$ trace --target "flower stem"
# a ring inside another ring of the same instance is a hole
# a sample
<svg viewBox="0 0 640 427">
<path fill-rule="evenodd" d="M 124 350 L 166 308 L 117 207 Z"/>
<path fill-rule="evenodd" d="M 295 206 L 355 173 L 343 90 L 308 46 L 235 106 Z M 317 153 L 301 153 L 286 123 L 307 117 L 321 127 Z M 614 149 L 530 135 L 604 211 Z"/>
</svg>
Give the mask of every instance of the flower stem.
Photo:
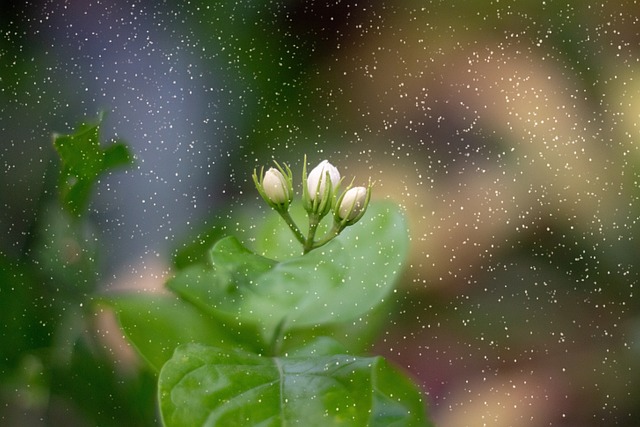
<svg viewBox="0 0 640 427">
<path fill-rule="evenodd" d="M 334 223 L 334 224 L 330 231 L 325 234 L 322 238 L 315 242 L 313 242 L 312 246 L 309 250 L 318 248 L 326 244 L 330 241 L 332 240 L 339 235 L 342 230 L 342 229 L 338 224 Z"/>
<path fill-rule="evenodd" d="M 303 244 L 303 253 L 307 253 L 316 247 L 314 242 L 315 236 L 320 220 L 320 216 L 311 212 L 309 215 L 309 229 L 307 237 Z"/>
<path fill-rule="evenodd" d="M 306 244 L 306 240 L 304 236 L 299 228 L 287 210 L 278 210 L 278 212 L 284 220 L 295 236 L 300 243 L 304 245 Z"/>
</svg>

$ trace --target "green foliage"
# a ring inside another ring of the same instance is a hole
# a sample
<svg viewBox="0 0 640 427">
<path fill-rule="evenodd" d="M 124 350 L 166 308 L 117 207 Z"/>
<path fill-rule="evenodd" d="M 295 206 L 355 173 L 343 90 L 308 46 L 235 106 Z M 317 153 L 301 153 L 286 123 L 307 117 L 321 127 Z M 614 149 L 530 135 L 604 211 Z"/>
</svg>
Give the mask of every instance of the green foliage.
<svg viewBox="0 0 640 427">
<path fill-rule="evenodd" d="M 114 366 L 113 356 L 106 351 L 89 348 L 90 344 L 87 340 L 78 339 L 74 344 L 73 350 L 64 364 L 47 362 L 50 366 L 51 394 L 66 396 L 82 409 L 87 420 L 92 420 L 91 425 L 110 426 L 156 426 L 155 408 L 153 404 L 156 378 L 147 370 L 131 370 L 126 373 Z"/>
<path fill-rule="evenodd" d="M 230 348 L 239 346 L 238 342 L 233 340 L 224 328 L 219 328 L 211 317 L 193 305 L 173 295 L 159 294 L 150 295 L 146 294 L 121 294 L 101 301 L 114 307 L 118 314 L 120 323 L 129 340 L 155 371 L 159 372 L 161 367 L 173 354 L 175 348 L 184 343 L 198 342 L 210 345 L 224 346 Z"/>
<path fill-rule="evenodd" d="M 76 216 L 82 215 L 86 210 L 93 187 L 99 176 L 111 169 L 132 164 L 133 158 L 126 145 L 120 142 L 114 143 L 103 150 L 100 145 L 100 126 L 103 118 L 101 114 L 96 123 L 84 123 L 79 126 L 75 133 L 64 135 L 54 134 L 54 146 L 62 160 L 62 168 L 59 183 L 59 187 L 62 204 L 69 212 Z"/>
<path fill-rule="evenodd" d="M 27 263 L 9 259 L 6 255 L 0 254 L 0 341 L 11 345 L 0 345 L 0 383 L 4 383 L 16 372 L 28 353 L 34 352 L 41 348 L 49 346 L 55 329 L 55 323 L 51 320 L 58 317 L 59 308 L 43 301 L 51 301 L 51 290 L 41 286 L 40 277 Z"/>
<path fill-rule="evenodd" d="M 275 242 L 269 254 L 284 260 L 279 262 L 257 254 L 242 246 L 235 237 L 221 238 L 208 252 L 208 259 L 187 265 L 168 281 L 167 287 L 182 298 L 171 303 L 172 310 L 179 311 L 186 317 L 185 302 L 212 320 L 211 330 L 217 330 L 216 335 L 226 334 L 237 341 L 234 345 L 241 345 L 254 351 L 274 353 L 289 348 L 288 341 L 307 342 L 319 335 L 334 330 L 348 331 L 349 335 L 343 337 L 344 344 L 353 352 L 371 344 L 368 339 L 370 327 L 375 327 L 376 321 L 370 317 L 374 310 L 385 302 L 402 268 L 408 246 L 405 220 L 399 209 L 391 203 L 378 202 L 371 205 L 369 215 L 324 247 L 308 253 L 283 259 L 287 240 L 279 241 L 277 237 L 291 235 L 275 213 L 258 227 L 253 228 L 252 237 L 244 236 L 259 248 L 267 247 L 270 241 Z M 171 323 L 173 313 L 160 311 L 158 297 L 150 295 L 119 295 L 111 301 L 116 309 L 125 331 L 138 331 L 139 338 L 129 337 L 139 349 L 148 346 L 147 342 L 157 336 L 156 331 Z M 158 353 L 148 354 L 142 353 L 147 360 L 159 360 Z M 179 344 L 192 342 L 187 333 Z M 152 309 L 155 316 L 138 315 Z M 373 236 L 366 244 L 364 236 Z M 361 268 L 366 259 L 367 268 Z"/>
<path fill-rule="evenodd" d="M 226 352 L 214 347 L 190 344 L 178 348 L 174 356 L 162 369 L 159 380 L 160 405 L 164 423 L 168 426 L 202 426 L 206 425 L 279 426 L 425 426 L 424 409 L 416 387 L 380 357 L 356 357 L 348 355 L 332 355 L 313 358 L 303 357 L 268 357 L 242 352 Z"/>
<path fill-rule="evenodd" d="M 161 414 L 166 426 L 219 425 L 380 425 L 426 425 L 424 407 L 415 384 L 381 358 L 353 356 L 369 346 L 387 298 L 403 266 L 408 247 L 407 225 L 401 211 L 393 204 L 381 202 L 372 204 L 365 218 L 322 247 L 302 255 L 291 252 L 291 235 L 275 212 L 258 227 L 248 220 L 240 237 L 252 243 L 254 250 L 245 247 L 238 238 L 214 231 L 209 233 L 217 241 L 207 249 L 200 243 L 167 283 L 168 294 L 121 294 L 97 300 L 114 308 L 127 338 L 159 376 L 158 393 Z M 98 142 L 101 116 L 96 124 L 82 124 L 74 134 L 54 136 L 54 144 L 64 164 L 60 179 L 61 204 L 72 217 L 80 217 L 88 206 L 90 193 L 99 176 L 112 168 L 132 163 L 132 158 L 126 147 L 118 142 L 103 150 Z M 41 236 L 36 252 L 42 266 L 56 282 L 74 284 L 63 289 L 91 291 L 96 249 L 87 245 L 89 231 L 64 216 L 53 215 L 47 221 L 63 233 Z M 118 379 L 98 367 L 99 355 L 92 355 L 78 335 L 71 336 L 76 344 L 68 363 L 50 370 L 59 391 L 74 396 L 88 384 L 65 372 L 77 364 L 87 364 L 83 370 L 91 371 L 108 387 Z M 69 330 L 81 330 L 82 314 L 69 309 L 63 319 Z M 86 407 L 98 411 L 105 402 L 90 398 Z M 304 213 L 294 207 L 289 218 L 300 218 Z M 63 274 L 55 270 L 59 264 L 69 266 Z M 126 396 L 135 386 L 118 392 L 117 396 Z M 329 225 L 319 224 L 321 231 Z"/>
<path fill-rule="evenodd" d="M 219 425 L 425 425 L 424 410 L 419 393 L 410 380 L 387 364 L 383 359 L 351 356 L 371 344 L 372 331 L 379 323 L 381 311 L 402 268 L 408 248 L 407 226 L 402 212 L 392 203 L 378 202 L 371 205 L 365 218 L 323 247 L 302 255 L 290 255 L 290 234 L 281 219 L 269 218 L 256 227 L 239 227 L 249 231 L 242 236 L 264 255 L 243 246 L 235 236 L 222 237 L 201 257 L 188 248 L 192 262 L 187 262 L 166 285 L 173 295 L 118 295 L 106 302 L 114 307 L 125 333 L 144 358 L 159 372 L 159 397 L 163 417 L 167 426 Z"/>
<path fill-rule="evenodd" d="M 119 369 L 114 360 L 113 349 L 107 347 L 95 331 L 99 328 L 91 300 L 99 280 L 97 232 L 87 221 L 81 221 L 98 176 L 112 168 L 129 162 L 131 157 L 124 145 L 119 144 L 103 150 L 98 143 L 99 120 L 96 125 L 81 125 L 75 134 L 56 137 L 54 143 L 61 156 L 64 167 L 61 183 L 81 182 L 80 186 L 61 187 L 62 206 L 44 197 L 38 200 L 38 214 L 19 256 L 12 257 L 0 251 L 0 342 L 0 397 L 2 404 L 0 415 L 3 425 L 22 425 L 39 418 L 51 421 L 64 414 L 65 424 L 112 426 L 151 426 L 157 424 L 154 404 L 156 379 L 149 369 Z"/>
</svg>

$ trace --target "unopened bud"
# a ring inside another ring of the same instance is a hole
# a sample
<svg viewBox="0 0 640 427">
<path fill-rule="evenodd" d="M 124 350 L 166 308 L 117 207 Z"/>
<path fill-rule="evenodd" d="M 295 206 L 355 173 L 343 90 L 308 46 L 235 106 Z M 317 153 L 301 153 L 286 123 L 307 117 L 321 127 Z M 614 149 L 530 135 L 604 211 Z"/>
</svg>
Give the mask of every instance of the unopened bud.
<svg viewBox="0 0 640 427">
<path fill-rule="evenodd" d="M 260 176 L 254 169 L 253 178 L 256 188 L 263 199 L 272 207 L 277 210 L 287 211 L 293 199 L 292 175 L 289 167 L 285 164 L 283 169 L 276 161 L 277 168 L 271 168 L 263 174 L 261 169 Z"/>
<path fill-rule="evenodd" d="M 341 220 L 345 220 L 348 222 L 352 221 L 359 217 L 365 208 L 366 210 L 367 198 L 367 189 L 364 187 L 358 186 L 360 187 L 354 187 L 347 190 L 341 199 L 340 205 L 338 208 L 338 216 Z"/>
<path fill-rule="evenodd" d="M 336 167 L 326 160 L 324 160 L 314 168 L 309 174 L 307 180 L 307 188 L 310 199 L 314 201 L 317 196 L 321 200 L 326 193 L 327 189 L 327 178 L 332 189 L 330 194 L 334 192 L 340 182 L 340 174 Z"/>
<path fill-rule="evenodd" d="M 292 195 L 289 191 L 289 187 L 286 179 L 282 173 L 277 169 L 272 167 L 265 174 L 262 183 L 263 188 L 265 193 L 271 202 L 278 205 L 287 203 L 292 199 Z"/>
</svg>

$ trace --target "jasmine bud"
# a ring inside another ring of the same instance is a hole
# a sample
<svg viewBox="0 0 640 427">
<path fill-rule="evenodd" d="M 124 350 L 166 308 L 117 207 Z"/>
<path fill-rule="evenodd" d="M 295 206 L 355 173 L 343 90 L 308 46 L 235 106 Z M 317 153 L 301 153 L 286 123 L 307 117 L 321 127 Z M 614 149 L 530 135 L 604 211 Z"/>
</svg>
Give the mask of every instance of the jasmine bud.
<svg viewBox="0 0 640 427">
<path fill-rule="evenodd" d="M 336 189 L 340 182 L 340 174 L 336 167 L 326 160 L 324 160 L 314 168 L 309 174 L 307 180 L 307 189 L 311 201 L 314 201 L 317 197 L 320 201 L 327 195 L 331 195 Z M 329 180 L 330 191 L 326 188 Z"/>
<path fill-rule="evenodd" d="M 279 205 L 291 202 L 293 194 L 289 190 L 288 182 L 283 174 L 277 169 L 272 167 L 265 174 L 262 183 L 264 191 L 270 201 L 275 204 Z"/>
<path fill-rule="evenodd" d="M 271 168 L 264 173 L 262 168 L 259 175 L 254 169 L 253 178 L 256 188 L 261 196 L 270 206 L 279 211 L 287 211 L 294 195 L 292 181 L 292 174 L 289 168 L 286 164 L 282 167 L 276 162 L 277 168 Z"/>
<path fill-rule="evenodd" d="M 367 189 L 364 187 L 358 186 L 360 187 L 354 187 L 347 190 L 341 199 L 337 214 L 340 219 L 350 222 L 359 217 L 365 208 L 366 210 L 367 200 Z"/>
</svg>

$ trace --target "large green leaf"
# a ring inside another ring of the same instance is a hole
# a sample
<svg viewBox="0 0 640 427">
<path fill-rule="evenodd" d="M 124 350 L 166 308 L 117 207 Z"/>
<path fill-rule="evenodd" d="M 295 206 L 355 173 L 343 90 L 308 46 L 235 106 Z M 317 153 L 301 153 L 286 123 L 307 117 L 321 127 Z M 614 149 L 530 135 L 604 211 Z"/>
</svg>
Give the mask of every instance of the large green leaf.
<svg viewBox="0 0 640 427">
<path fill-rule="evenodd" d="M 163 364 L 171 358 L 176 347 L 182 344 L 196 342 L 212 345 L 223 348 L 242 348 L 241 341 L 229 334 L 223 323 L 215 322 L 207 315 L 192 305 L 172 295 L 158 294 L 130 294 L 114 295 L 99 301 L 113 307 L 119 322 L 128 339 L 152 368 L 159 372 Z"/>
<path fill-rule="evenodd" d="M 368 217 L 325 246 L 303 255 L 290 258 L 278 263 L 249 251 L 232 237 L 221 240 L 211 249 L 209 266 L 197 265 L 187 268 L 168 283 L 168 287 L 204 311 L 231 324 L 233 320 L 244 327 L 254 325 L 258 330 L 263 344 L 272 344 L 280 337 L 294 330 L 322 329 L 328 326 L 366 320 L 366 315 L 382 303 L 390 292 L 402 267 L 408 244 L 407 230 L 403 215 L 396 206 L 386 202 L 371 205 Z M 267 236 L 273 233 L 260 231 Z"/>
<path fill-rule="evenodd" d="M 311 358 L 284 357 L 272 358 L 235 351 L 231 352 L 198 344 L 188 344 L 178 348 L 172 359 L 163 366 L 159 379 L 159 395 L 161 414 L 167 427 L 226 426 L 306 426 L 427 426 L 423 402 L 419 392 L 409 379 L 392 367 L 382 357 L 358 357 L 339 355 Z"/>
<path fill-rule="evenodd" d="M 382 303 L 392 290 L 401 271 L 407 254 L 409 242 L 407 225 L 403 214 L 397 205 L 385 201 L 371 204 L 364 218 L 357 224 L 344 230 L 334 241 L 305 255 L 288 259 L 280 263 L 262 277 L 260 282 L 269 294 L 278 298 L 280 293 L 268 291 L 272 288 L 283 288 L 281 292 L 298 297 L 296 308 L 286 319 L 291 329 L 333 323 L 343 323 L 362 317 Z M 247 302 L 253 306 L 264 304 L 264 299 Z M 262 235 L 272 235 L 265 226 Z"/>
</svg>

